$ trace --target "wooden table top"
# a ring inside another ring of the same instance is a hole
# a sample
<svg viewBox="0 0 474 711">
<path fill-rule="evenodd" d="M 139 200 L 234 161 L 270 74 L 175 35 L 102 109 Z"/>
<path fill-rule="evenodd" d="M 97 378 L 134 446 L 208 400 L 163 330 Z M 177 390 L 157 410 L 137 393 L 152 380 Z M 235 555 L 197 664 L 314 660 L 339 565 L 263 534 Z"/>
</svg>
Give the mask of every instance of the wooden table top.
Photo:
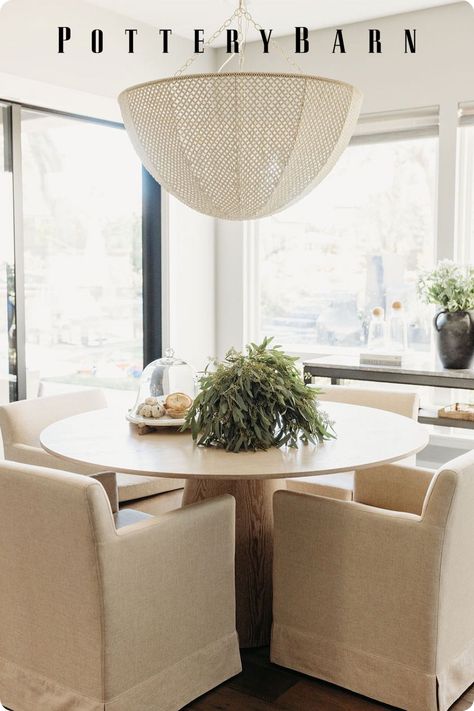
<svg viewBox="0 0 474 711">
<path fill-rule="evenodd" d="M 85 413 L 59 421 L 47 427 L 41 434 L 41 444 L 46 451 L 67 461 L 85 463 L 105 469 L 140 475 L 180 478 L 217 479 L 274 479 L 348 471 L 396 461 L 416 453 L 428 444 L 428 435 L 425 428 L 417 422 L 393 413 L 360 406 L 326 402 L 322 406 L 334 421 L 337 438 L 319 445 L 300 445 L 297 449 L 273 448 L 265 452 L 228 453 L 220 449 L 197 447 L 189 434 L 161 427 L 146 435 L 139 435 L 135 426 L 127 422 L 122 411 L 108 408 Z"/>
</svg>

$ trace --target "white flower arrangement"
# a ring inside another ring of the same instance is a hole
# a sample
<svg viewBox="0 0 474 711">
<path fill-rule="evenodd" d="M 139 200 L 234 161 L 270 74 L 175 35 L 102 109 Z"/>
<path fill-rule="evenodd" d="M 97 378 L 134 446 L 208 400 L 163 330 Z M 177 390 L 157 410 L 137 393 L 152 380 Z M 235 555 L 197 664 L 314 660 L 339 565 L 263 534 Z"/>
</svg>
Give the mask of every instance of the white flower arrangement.
<svg viewBox="0 0 474 711">
<path fill-rule="evenodd" d="M 425 303 L 434 304 L 449 312 L 469 311 L 474 309 L 474 267 L 463 268 L 449 260 L 441 260 L 432 271 L 421 273 L 417 287 L 418 293 Z"/>
</svg>

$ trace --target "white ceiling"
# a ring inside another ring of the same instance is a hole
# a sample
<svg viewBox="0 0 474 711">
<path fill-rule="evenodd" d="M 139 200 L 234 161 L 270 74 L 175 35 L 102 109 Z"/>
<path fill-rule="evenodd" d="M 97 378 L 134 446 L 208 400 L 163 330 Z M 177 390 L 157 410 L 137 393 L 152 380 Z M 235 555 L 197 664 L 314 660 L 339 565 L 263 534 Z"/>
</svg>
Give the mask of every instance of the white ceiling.
<svg viewBox="0 0 474 711">
<path fill-rule="evenodd" d="M 455 3 L 460 0 L 247 0 L 247 6 L 257 22 L 267 29 L 273 28 L 275 35 L 290 34 L 297 25 L 306 26 L 312 29 L 337 26 L 375 18 Z M 207 36 L 214 32 L 238 5 L 238 0 L 86 0 L 91 3 L 160 28 L 171 28 L 175 34 L 191 38 L 194 28 L 204 28 Z"/>
</svg>

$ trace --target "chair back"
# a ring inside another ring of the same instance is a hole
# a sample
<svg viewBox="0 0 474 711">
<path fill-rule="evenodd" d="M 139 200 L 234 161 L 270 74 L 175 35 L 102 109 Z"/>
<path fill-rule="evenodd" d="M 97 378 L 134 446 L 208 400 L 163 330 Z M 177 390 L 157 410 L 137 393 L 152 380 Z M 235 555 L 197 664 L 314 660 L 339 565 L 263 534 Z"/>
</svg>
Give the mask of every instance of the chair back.
<svg viewBox="0 0 474 711">
<path fill-rule="evenodd" d="M 443 527 L 443 542 L 440 560 L 440 586 L 438 612 L 438 653 L 437 667 L 441 674 L 449 672 L 449 660 L 458 660 L 458 674 L 464 666 L 468 675 L 467 687 L 471 682 L 470 676 L 472 667 L 472 659 L 474 652 L 474 457 L 473 450 L 447 463 L 436 474 L 426 495 L 422 516 L 424 523 L 435 528 Z M 461 656 L 469 650 L 464 661 Z"/>
<path fill-rule="evenodd" d="M 381 409 L 408 417 L 412 419 L 416 419 L 418 415 L 419 401 L 419 397 L 418 393 L 409 391 L 396 391 L 384 389 L 372 389 L 335 385 L 322 386 L 322 391 L 319 397 L 321 401 L 339 402 Z"/>
<path fill-rule="evenodd" d="M 35 447 L 40 447 L 40 433 L 47 426 L 59 420 L 89 411 L 104 408 L 108 405 L 104 393 L 99 389 L 86 390 L 15 402 L 0 406 L 0 427 L 3 440 L 6 459 L 16 459 L 9 456 L 12 444 L 23 444 Z"/>
<path fill-rule="evenodd" d="M 116 535 L 112 513 L 105 491 L 99 482 L 79 475 L 11 462 L 0 462 L 0 520 L 1 524 L 0 549 L 1 572 L 0 579 L 0 655 L 14 670 L 16 665 L 38 674 L 38 679 L 54 679 L 61 687 L 81 690 L 85 696 L 100 698 L 102 678 L 103 632 L 103 596 L 97 548 Z"/>
</svg>

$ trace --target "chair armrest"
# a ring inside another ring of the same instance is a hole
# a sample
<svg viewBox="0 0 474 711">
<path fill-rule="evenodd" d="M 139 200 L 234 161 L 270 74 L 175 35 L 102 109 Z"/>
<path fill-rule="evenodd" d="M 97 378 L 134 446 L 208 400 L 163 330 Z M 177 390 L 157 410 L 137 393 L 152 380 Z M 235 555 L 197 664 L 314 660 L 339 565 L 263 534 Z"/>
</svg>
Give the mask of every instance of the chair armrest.
<svg viewBox="0 0 474 711">
<path fill-rule="evenodd" d="M 370 654 L 393 659 L 402 664 L 432 670 L 431 665 L 436 637 L 436 622 L 439 576 L 443 529 L 428 524 L 418 515 L 376 508 L 357 503 L 278 490 L 274 497 L 274 627 L 298 629 L 304 635 L 330 640 L 348 650 L 362 648 Z"/>
<path fill-rule="evenodd" d="M 117 513 L 119 510 L 119 499 L 116 472 L 107 471 L 91 475 L 89 477 L 99 481 L 102 485 L 108 497 L 111 507 L 113 513 Z"/>
<path fill-rule="evenodd" d="M 67 463 L 48 453 L 40 447 L 30 445 L 21 443 L 11 443 L 5 447 L 5 458 L 24 463 L 38 466 L 42 466 L 50 468 L 60 468 L 67 471 Z"/>
<path fill-rule="evenodd" d="M 89 475 L 97 473 L 98 467 L 93 467 L 89 465 L 66 461 L 47 452 L 39 446 L 34 446 L 21 443 L 10 443 L 5 449 L 5 458 L 14 461 L 61 470 L 83 475 Z"/>
<path fill-rule="evenodd" d="M 235 589 L 234 566 L 235 544 L 235 499 L 229 495 L 203 501 L 121 529 L 100 547 L 99 552 L 104 592 L 104 608 L 107 612 L 105 637 L 112 641 L 106 648 L 115 678 L 129 678 L 133 672 L 144 678 L 156 674 L 156 670 L 168 666 L 170 656 L 179 660 L 222 638 L 235 639 Z"/>
<path fill-rule="evenodd" d="M 435 472 L 434 470 L 398 464 L 390 464 L 367 469 L 356 470 L 354 480 L 354 501 L 381 508 L 407 512 L 421 515 L 426 494 Z"/>
</svg>

